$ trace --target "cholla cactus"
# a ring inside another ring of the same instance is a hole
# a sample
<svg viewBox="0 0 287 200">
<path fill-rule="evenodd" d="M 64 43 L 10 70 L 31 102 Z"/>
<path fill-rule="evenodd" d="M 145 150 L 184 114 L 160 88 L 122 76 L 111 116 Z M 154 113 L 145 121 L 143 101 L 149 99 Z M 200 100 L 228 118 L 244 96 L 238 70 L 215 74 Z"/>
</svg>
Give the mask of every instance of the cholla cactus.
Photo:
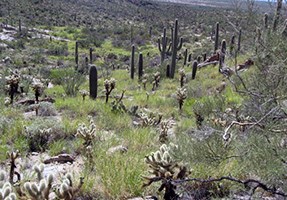
<svg viewBox="0 0 287 200">
<path fill-rule="evenodd" d="M 54 182 L 54 178 L 52 174 L 50 174 L 45 178 L 43 178 L 44 164 L 39 164 L 41 165 L 34 165 L 33 168 L 37 175 L 37 181 L 35 182 L 25 182 L 24 185 L 24 190 L 31 200 L 49 200 L 49 196 L 52 191 L 51 191 L 53 180 Z"/>
<path fill-rule="evenodd" d="M 30 196 L 31 200 L 40 200 L 44 199 L 45 200 L 49 200 L 49 195 L 51 192 L 52 184 L 53 180 L 53 176 L 51 174 L 45 179 L 40 179 L 42 180 L 38 183 L 34 182 L 26 182 L 24 185 L 24 189 L 28 194 Z"/>
<path fill-rule="evenodd" d="M 146 74 L 145 73 L 142 77 L 142 81 L 144 89 L 146 89 L 146 85 L 148 80 L 148 75 Z"/>
<path fill-rule="evenodd" d="M 106 103 L 108 102 L 109 96 L 113 89 L 115 89 L 116 84 L 116 80 L 113 78 L 109 79 L 111 80 L 106 79 L 104 82 L 105 89 L 106 93 Z"/>
<path fill-rule="evenodd" d="M 84 141 L 84 146 L 87 147 L 91 145 L 97 136 L 96 131 L 96 126 L 91 116 L 90 119 L 90 125 L 88 128 L 85 124 L 81 124 L 78 126 L 77 133 L 74 135 L 83 138 L 85 142 Z"/>
<path fill-rule="evenodd" d="M 162 184 L 158 191 L 162 191 L 164 188 L 165 190 L 165 197 L 170 197 L 167 199 L 177 199 L 178 196 L 175 191 L 176 187 L 174 186 L 170 180 L 174 180 L 185 179 L 190 173 L 190 172 L 187 168 L 187 167 L 182 164 L 178 163 L 173 159 L 171 155 L 172 149 L 165 144 L 163 144 L 158 151 L 154 152 L 149 155 L 145 157 L 145 163 L 147 163 L 150 169 L 149 173 L 150 172 L 153 176 L 142 176 L 145 180 L 144 187 L 148 186 L 154 182 L 161 181 L 162 181 Z M 163 198 L 166 199 L 168 198 Z"/>
<path fill-rule="evenodd" d="M 11 99 L 9 97 L 5 97 L 4 101 L 4 105 L 7 106 L 10 104 L 11 104 Z"/>
<path fill-rule="evenodd" d="M 56 191 L 56 194 L 58 198 L 66 200 L 73 200 L 75 199 L 75 195 L 79 192 L 84 182 L 82 177 L 80 178 L 80 182 L 78 186 L 76 188 L 74 185 L 72 180 L 72 176 L 69 172 L 64 178 L 61 185 L 60 186 Z"/>
<path fill-rule="evenodd" d="M 180 70 L 179 68 L 179 73 L 180 79 L 179 77 L 180 83 L 180 87 L 183 87 L 186 82 L 186 76 L 185 71 L 182 67 Z"/>
<path fill-rule="evenodd" d="M 16 194 L 13 192 L 13 188 L 11 184 L 9 183 L 11 182 L 6 181 L 6 175 L 5 171 L 0 171 L 0 200 L 16 200 L 17 198 Z"/>
<path fill-rule="evenodd" d="M 153 75 L 154 80 L 153 81 L 153 86 L 152 90 L 154 91 L 159 85 L 160 77 L 161 79 L 160 72 L 155 72 Z"/>
<path fill-rule="evenodd" d="M 39 101 L 39 97 L 42 93 L 43 92 L 44 84 L 38 79 L 33 79 L 32 86 L 33 89 L 35 94 L 36 103 L 40 102 Z"/>
<path fill-rule="evenodd" d="M 141 125 L 145 127 L 148 126 L 154 126 L 158 125 L 161 121 L 162 117 L 162 114 L 158 114 L 158 116 L 157 116 L 152 112 L 148 115 L 147 113 L 143 112 L 142 111 L 139 115 L 139 116 L 141 120 Z"/>
<path fill-rule="evenodd" d="M 187 98 L 186 89 L 187 88 L 178 88 L 177 91 L 177 93 L 176 93 L 179 106 L 179 110 L 182 110 L 182 107 L 186 98 Z"/>
<path fill-rule="evenodd" d="M 6 87 L 8 91 L 10 98 L 10 103 L 13 104 L 14 97 L 18 90 L 18 88 L 20 80 L 20 76 L 16 73 L 13 74 L 5 77 L 6 83 L 7 84 Z"/>
<path fill-rule="evenodd" d="M 80 94 L 82 95 L 83 101 L 85 101 L 85 97 L 90 94 L 89 93 L 89 92 L 85 90 L 80 90 Z"/>
<path fill-rule="evenodd" d="M 14 175 L 18 176 L 17 177 L 17 181 L 15 182 L 20 181 L 21 177 L 20 178 L 20 173 L 14 170 L 17 168 L 17 167 L 15 162 L 18 157 L 20 156 L 19 151 L 15 151 L 17 152 L 10 152 L 12 153 L 7 152 L 7 158 L 11 159 L 10 160 L 10 166 L 9 181 L 12 184 L 14 184 L 13 178 L 14 180 Z"/>
<path fill-rule="evenodd" d="M 168 120 L 164 120 L 160 123 L 159 132 L 159 141 L 162 143 L 166 143 L 168 140 L 168 130 L 172 128 L 173 124 L 172 121 Z"/>
</svg>

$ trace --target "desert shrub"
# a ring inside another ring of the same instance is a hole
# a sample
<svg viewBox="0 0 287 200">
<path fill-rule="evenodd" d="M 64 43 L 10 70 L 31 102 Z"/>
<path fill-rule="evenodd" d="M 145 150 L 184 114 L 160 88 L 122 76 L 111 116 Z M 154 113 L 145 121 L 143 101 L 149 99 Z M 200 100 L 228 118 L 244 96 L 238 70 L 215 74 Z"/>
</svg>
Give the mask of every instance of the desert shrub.
<svg viewBox="0 0 287 200">
<path fill-rule="evenodd" d="M 47 49 L 47 54 L 57 56 L 63 55 L 66 56 L 68 55 L 68 46 L 66 42 L 62 43 L 63 42 L 56 42 L 58 43 L 53 42 L 51 44 L 50 42 L 48 46 L 47 47 L 48 51 Z"/>
<path fill-rule="evenodd" d="M 56 116 L 57 114 L 57 112 L 53 104 L 49 102 L 40 102 L 39 105 L 38 112 L 38 116 Z"/>
<path fill-rule="evenodd" d="M 71 68 L 67 69 L 59 69 L 51 70 L 51 74 L 50 77 L 53 83 L 57 84 L 62 85 L 66 94 L 70 96 L 75 96 L 79 90 L 79 87 L 83 84 L 85 80 L 85 76 L 82 74 Z"/>
<path fill-rule="evenodd" d="M 51 142 L 52 142 L 56 140 L 65 136 L 64 129 L 63 127 L 58 121 L 49 119 L 43 119 L 37 118 L 36 120 L 32 122 L 33 123 L 26 127 L 24 127 L 25 131 L 25 135 L 29 147 L 29 151 L 34 152 L 38 152 L 45 151 Z"/>
</svg>

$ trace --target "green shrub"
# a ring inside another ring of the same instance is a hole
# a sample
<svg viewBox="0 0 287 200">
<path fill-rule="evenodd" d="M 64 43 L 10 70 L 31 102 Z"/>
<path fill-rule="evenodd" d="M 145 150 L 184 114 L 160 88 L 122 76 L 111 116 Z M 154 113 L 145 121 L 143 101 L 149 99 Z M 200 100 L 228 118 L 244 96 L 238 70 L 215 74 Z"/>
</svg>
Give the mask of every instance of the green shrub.
<svg viewBox="0 0 287 200">
<path fill-rule="evenodd" d="M 77 92 L 79 91 L 79 87 L 83 84 L 85 80 L 85 76 L 82 74 L 71 68 L 67 69 L 57 69 L 51 70 L 51 73 L 50 78 L 54 84 L 57 84 L 62 85 L 65 92 L 68 96 L 76 96 Z"/>
</svg>

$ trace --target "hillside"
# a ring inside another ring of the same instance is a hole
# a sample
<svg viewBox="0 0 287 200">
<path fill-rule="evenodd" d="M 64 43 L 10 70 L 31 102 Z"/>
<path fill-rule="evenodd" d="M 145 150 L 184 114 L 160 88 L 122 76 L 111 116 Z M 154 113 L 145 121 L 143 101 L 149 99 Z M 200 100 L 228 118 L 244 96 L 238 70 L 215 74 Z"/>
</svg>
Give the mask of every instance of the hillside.
<svg viewBox="0 0 287 200">
<path fill-rule="evenodd" d="M 227 1 L 190 1 L 196 5 L 188 4 L 141 0 L 3 0 L 0 3 L 0 199 L 9 200 L 191 200 L 218 199 L 263 199 L 274 200 L 287 198 L 286 160 L 287 154 L 286 124 L 287 120 L 287 51 L 287 29 L 282 8 L 278 7 L 268 14 L 263 14 L 256 9 L 227 6 Z"/>
</svg>

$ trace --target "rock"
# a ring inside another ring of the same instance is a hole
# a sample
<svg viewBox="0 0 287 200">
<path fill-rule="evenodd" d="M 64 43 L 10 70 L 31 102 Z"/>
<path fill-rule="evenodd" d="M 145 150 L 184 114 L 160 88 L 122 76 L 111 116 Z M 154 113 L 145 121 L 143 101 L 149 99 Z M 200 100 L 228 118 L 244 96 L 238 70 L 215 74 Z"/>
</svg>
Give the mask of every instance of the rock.
<svg viewBox="0 0 287 200">
<path fill-rule="evenodd" d="M 68 154 L 60 154 L 60 155 L 49 158 L 44 160 L 44 164 L 48 164 L 56 162 L 61 163 L 69 163 L 69 164 L 73 163 L 75 159 L 70 155 Z"/>
<path fill-rule="evenodd" d="M 112 147 L 108 149 L 107 154 L 110 155 L 111 155 L 117 152 L 123 153 L 127 152 L 128 148 L 122 145 L 120 145 L 118 146 Z"/>
<path fill-rule="evenodd" d="M 7 64 L 11 64 L 12 63 L 12 59 L 11 58 L 7 56 L 8 57 L 6 57 L 3 59 L 2 60 L 3 63 Z"/>
</svg>

